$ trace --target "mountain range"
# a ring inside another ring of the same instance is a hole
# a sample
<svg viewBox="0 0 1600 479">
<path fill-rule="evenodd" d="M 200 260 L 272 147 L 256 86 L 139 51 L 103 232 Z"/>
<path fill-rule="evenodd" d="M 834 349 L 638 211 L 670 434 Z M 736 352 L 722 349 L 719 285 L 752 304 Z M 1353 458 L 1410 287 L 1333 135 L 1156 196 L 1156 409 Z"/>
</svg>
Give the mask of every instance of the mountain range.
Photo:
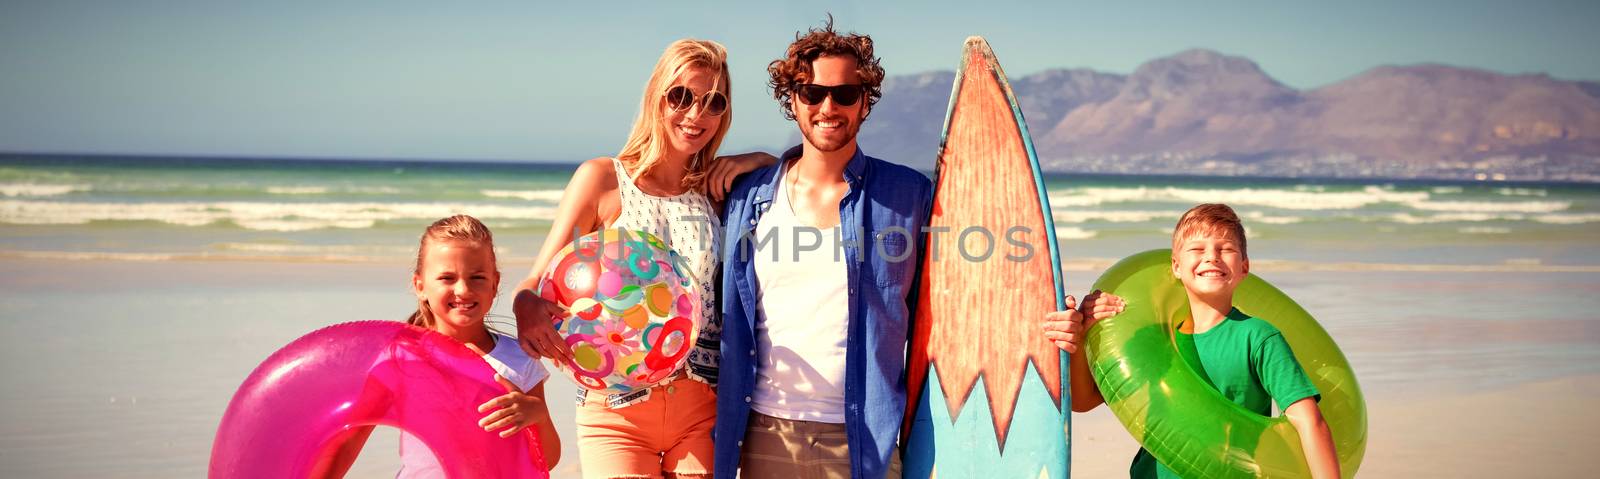
<svg viewBox="0 0 1600 479">
<path fill-rule="evenodd" d="M 1507 75 L 1483 70 L 1434 64 L 1377 67 L 1332 84 L 1309 90 L 1294 89 L 1274 79 L 1249 59 L 1198 48 L 1147 62 L 1127 76 L 1084 69 L 1053 69 L 1010 79 L 1044 170 L 1058 172 L 1228 175 L 1251 176 L 1488 179 L 1600 182 L 1600 82 L 1559 80 L 1542 74 Z M 881 99 L 861 129 L 862 146 L 870 155 L 932 171 L 955 72 L 940 71 L 886 78 Z"/>
</svg>

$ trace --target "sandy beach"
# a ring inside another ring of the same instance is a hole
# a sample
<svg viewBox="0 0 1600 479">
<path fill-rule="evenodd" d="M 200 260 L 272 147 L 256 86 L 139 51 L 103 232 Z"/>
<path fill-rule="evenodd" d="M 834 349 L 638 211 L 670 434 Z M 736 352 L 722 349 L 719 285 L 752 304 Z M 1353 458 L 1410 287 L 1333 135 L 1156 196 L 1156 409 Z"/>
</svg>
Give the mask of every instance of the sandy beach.
<svg viewBox="0 0 1600 479">
<path fill-rule="evenodd" d="M 0 477 L 196 477 L 204 474 L 215 429 L 233 391 L 254 366 L 281 345 L 322 325 L 354 320 L 397 319 L 409 312 L 406 261 L 352 262 L 35 260 L 0 258 L 1 277 L 0 368 L 7 380 L 0 392 Z M 1370 433 L 1363 477 L 1532 477 L 1577 475 L 1600 466 L 1595 450 L 1600 417 L 1585 407 L 1600 387 L 1600 321 L 1584 312 L 1600 310 L 1600 280 L 1592 273 L 1507 273 L 1497 280 L 1498 300 L 1482 304 L 1471 301 L 1482 280 L 1471 273 L 1277 271 L 1257 270 L 1319 316 L 1353 362 L 1369 403 Z M 1137 446 L 1105 408 L 1074 417 L 1074 477 L 1120 477 Z M 379 430 L 350 477 L 387 477 L 397 466 L 393 430 Z M 571 382 L 558 377 L 547 384 L 558 431 L 572 432 Z M 1093 261 L 1068 263 L 1069 290 L 1079 294 L 1099 272 Z M 573 437 L 564 434 L 563 456 L 554 477 L 578 477 Z M 509 278 L 526 272 L 530 264 L 517 258 L 502 265 Z M 494 310 L 504 317 L 503 301 Z"/>
<path fill-rule="evenodd" d="M 1593 396 L 1600 392 L 1600 375 L 1559 378 L 1492 388 L 1465 388 L 1443 384 L 1367 394 L 1369 421 L 1369 440 L 1359 476 L 1387 478 L 1440 477 L 1583 477 L 1600 467 L 1600 458 L 1591 453 L 1600 447 L 1600 418 L 1589 409 Z M 1073 448 L 1073 478 L 1126 477 L 1129 464 L 1138 446 L 1109 411 L 1103 408 L 1074 417 Z"/>
</svg>

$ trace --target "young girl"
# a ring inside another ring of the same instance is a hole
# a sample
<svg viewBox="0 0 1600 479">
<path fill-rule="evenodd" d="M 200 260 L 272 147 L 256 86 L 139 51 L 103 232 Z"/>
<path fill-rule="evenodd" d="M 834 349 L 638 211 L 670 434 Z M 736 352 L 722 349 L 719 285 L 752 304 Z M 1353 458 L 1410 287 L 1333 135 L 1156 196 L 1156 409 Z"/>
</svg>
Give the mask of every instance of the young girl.
<svg viewBox="0 0 1600 479">
<path fill-rule="evenodd" d="M 549 374 L 540 362 L 527 356 L 512 338 L 489 330 L 484 320 L 496 297 L 500 280 L 491 232 L 478 220 L 468 215 L 456 215 L 433 222 L 422 235 L 412 281 L 419 308 L 406 320 L 410 324 L 433 330 L 457 340 L 482 356 L 497 372 L 496 379 L 511 392 L 483 404 L 477 409 L 484 414 L 478 426 L 507 438 L 527 427 L 536 427 L 547 467 L 554 467 L 560 459 L 560 439 L 552 424 L 545 400 L 544 383 Z M 440 464 L 419 438 L 402 431 L 400 438 L 401 469 L 397 477 L 435 478 L 444 476 Z M 343 445 L 329 473 L 312 476 L 341 477 L 353 462 L 372 430 L 369 426 Z"/>
<path fill-rule="evenodd" d="M 532 273 L 516 287 L 514 310 L 523 347 L 531 353 L 565 362 L 572 358 L 571 349 L 552 327 L 552 318 L 566 312 L 533 292 L 548 264 L 573 237 L 606 228 L 645 230 L 657 236 L 686 259 L 698 283 L 703 312 L 696 320 L 701 331 L 682 368 L 654 388 L 609 398 L 593 392 L 582 398 L 576 415 L 582 475 L 589 478 L 707 476 L 711 473 L 713 446 L 711 436 L 716 414 L 714 386 L 718 373 L 721 323 L 715 309 L 715 285 L 721 240 L 718 200 L 738 175 L 777 161 L 765 152 L 719 158 L 715 155 L 731 123 L 731 89 L 725 49 L 717 42 L 687 39 L 674 42 L 662 53 L 646 85 L 640 111 L 625 146 L 616 158 L 596 158 L 583 163 L 573 175 Z"/>
</svg>

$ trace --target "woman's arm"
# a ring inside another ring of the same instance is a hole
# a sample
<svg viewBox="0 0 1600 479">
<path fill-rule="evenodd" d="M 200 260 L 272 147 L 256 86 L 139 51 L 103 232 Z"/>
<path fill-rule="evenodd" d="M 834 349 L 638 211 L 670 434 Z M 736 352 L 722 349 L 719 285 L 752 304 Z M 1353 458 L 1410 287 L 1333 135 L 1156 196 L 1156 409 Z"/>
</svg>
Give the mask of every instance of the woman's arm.
<svg viewBox="0 0 1600 479">
<path fill-rule="evenodd" d="M 572 357 L 570 348 L 552 326 L 552 318 L 566 314 L 562 308 L 539 297 L 535 291 L 541 277 L 554 257 L 575 237 L 596 231 L 620 213 L 616 174 L 610 158 L 596 158 L 583 163 L 573 175 L 563 195 L 549 233 L 528 276 L 517 284 L 514 290 L 512 310 L 516 320 L 518 341 L 524 351 L 535 357 L 545 357 L 568 363 Z"/>
<path fill-rule="evenodd" d="M 710 167 L 704 188 L 707 195 L 720 205 L 726 199 L 726 195 L 731 189 L 734 182 L 739 176 L 769 165 L 775 164 L 778 160 L 774 155 L 758 151 L 734 155 L 719 156 Z"/>
</svg>

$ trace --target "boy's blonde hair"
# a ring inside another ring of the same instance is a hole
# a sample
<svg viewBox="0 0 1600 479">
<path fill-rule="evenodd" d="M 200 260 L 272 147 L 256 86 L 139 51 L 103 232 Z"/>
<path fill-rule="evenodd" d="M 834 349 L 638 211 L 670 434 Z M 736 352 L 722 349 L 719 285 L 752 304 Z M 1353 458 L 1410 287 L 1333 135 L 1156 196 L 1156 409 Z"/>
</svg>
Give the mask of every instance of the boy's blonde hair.
<svg viewBox="0 0 1600 479">
<path fill-rule="evenodd" d="M 413 271 L 414 276 L 422 274 L 424 257 L 429 245 L 439 242 L 458 242 L 488 249 L 491 261 L 495 265 L 495 274 L 499 275 L 497 259 L 494 252 L 492 233 L 480 220 L 468 215 L 455 215 L 438 220 L 430 225 L 421 236 Z M 426 300 L 418 298 L 418 309 L 407 319 L 407 323 L 433 330 L 436 321 Z"/>
<path fill-rule="evenodd" d="M 658 60 L 646 85 L 638 114 L 627 141 L 617 157 L 630 171 L 630 178 L 636 179 L 658 166 L 667 146 L 670 125 L 664 124 L 665 94 L 668 88 L 689 66 L 710 69 L 717 78 L 716 86 L 727 98 L 727 109 L 720 117 L 720 123 L 707 144 L 689 160 L 686 173 L 680 186 L 691 190 L 702 191 L 712 162 L 731 124 L 733 110 L 731 90 L 731 78 L 726 64 L 727 56 L 725 47 L 711 40 L 681 39 L 669 45 Z M 700 96 L 706 92 L 694 92 Z"/>
<path fill-rule="evenodd" d="M 1207 235 L 1215 235 L 1234 239 L 1238 244 L 1241 255 L 1247 256 L 1246 235 L 1240 219 L 1231 207 L 1218 203 L 1207 203 L 1195 206 L 1186 212 L 1177 223 L 1172 236 L 1172 248 L 1175 253 L 1180 247 L 1180 242 L 1196 234 Z"/>
</svg>

